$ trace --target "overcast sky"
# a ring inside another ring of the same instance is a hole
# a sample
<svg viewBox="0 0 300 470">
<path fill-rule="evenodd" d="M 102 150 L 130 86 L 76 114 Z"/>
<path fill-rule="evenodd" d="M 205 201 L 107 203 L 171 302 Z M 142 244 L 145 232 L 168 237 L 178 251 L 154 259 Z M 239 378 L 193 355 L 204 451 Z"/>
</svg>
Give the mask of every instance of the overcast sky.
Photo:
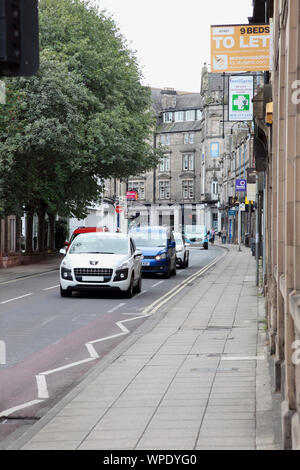
<svg viewBox="0 0 300 470">
<path fill-rule="evenodd" d="M 252 13 L 252 0 L 95 0 L 101 8 L 111 13 L 128 43 L 129 47 L 135 51 L 144 79 L 143 84 L 160 88 L 169 87 L 184 91 L 199 92 L 201 68 L 204 62 L 210 63 L 210 25 L 248 23 L 248 18 Z"/>
</svg>

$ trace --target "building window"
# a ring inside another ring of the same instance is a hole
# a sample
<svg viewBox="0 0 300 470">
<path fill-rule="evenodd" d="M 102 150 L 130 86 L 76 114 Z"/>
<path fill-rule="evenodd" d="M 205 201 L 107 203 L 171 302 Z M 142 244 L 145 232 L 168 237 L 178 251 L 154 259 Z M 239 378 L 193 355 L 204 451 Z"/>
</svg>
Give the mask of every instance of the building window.
<svg viewBox="0 0 300 470">
<path fill-rule="evenodd" d="M 193 199 L 194 197 L 194 181 L 190 180 L 186 180 L 182 182 L 182 187 L 183 199 Z"/>
<path fill-rule="evenodd" d="M 183 154 L 183 159 L 182 157 L 183 165 L 183 170 L 186 171 L 193 171 L 194 169 L 194 154 Z"/>
<path fill-rule="evenodd" d="M 136 191 L 138 194 L 138 199 L 145 199 L 145 185 L 144 181 L 131 181 L 129 182 L 128 183 L 128 191 Z"/>
<path fill-rule="evenodd" d="M 163 122 L 172 122 L 173 113 L 171 112 L 165 112 L 163 115 Z"/>
<path fill-rule="evenodd" d="M 194 133 L 184 133 L 184 144 L 194 144 Z"/>
<path fill-rule="evenodd" d="M 217 181 L 213 181 L 212 184 L 212 194 L 214 195 L 218 195 L 218 183 Z"/>
<path fill-rule="evenodd" d="M 160 137 L 160 142 L 162 146 L 170 145 L 170 135 L 168 134 L 161 134 Z"/>
<path fill-rule="evenodd" d="M 195 110 L 190 110 L 186 111 L 186 121 L 194 121 L 195 119 Z"/>
<path fill-rule="evenodd" d="M 170 199 L 170 181 L 160 181 L 159 184 L 159 199 Z"/>
<path fill-rule="evenodd" d="M 170 170 L 170 154 L 163 156 L 159 164 L 159 171 L 162 172 L 169 172 Z"/>
<path fill-rule="evenodd" d="M 196 119 L 198 120 L 202 120 L 203 115 L 201 110 L 199 109 L 197 109 L 196 112 Z"/>
<path fill-rule="evenodd" d="M 175 122 L 183 122 L 184 120 L 184 112 L 182 111 L 178 111 L 176 112 L 175 113 Z"/>
</svg>

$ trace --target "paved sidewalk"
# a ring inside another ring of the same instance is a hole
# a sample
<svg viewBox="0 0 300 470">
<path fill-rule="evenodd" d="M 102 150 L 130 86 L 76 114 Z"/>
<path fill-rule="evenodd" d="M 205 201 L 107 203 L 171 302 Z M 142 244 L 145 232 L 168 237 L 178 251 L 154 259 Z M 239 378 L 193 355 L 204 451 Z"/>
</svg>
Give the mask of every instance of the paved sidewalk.
<svg viewBox="0 0 300 470">
<path fill-rule="evenodd" d="M 30 276 L 40 274 L 58 269 L 62 259 L 62 256 L 58 255 L 53 255 L 47 259 L 37 262 L 25 265 L 21 265 L 7 268 L 0 269 L 0 284 L 6 282 L 21 278 Z"/>
<path fill-rule="evenodd" d="M 210 271 L 193 283 L 166 312 L 159 323 L 149 332 L 142 336 L 117 359 L 91 380 L 87 380 L 56 413 L 45 417 L 29 431 L 26 444 L 22 441 L 23 449 L 179 449 L 276 449 L 272 424 L 272 402 L 263 324 L 264 314 L 255 284 L 255 262 L 248 248 L 239 253 L 236 246 L 227 246 L 229 253 Z"/>
</svg>

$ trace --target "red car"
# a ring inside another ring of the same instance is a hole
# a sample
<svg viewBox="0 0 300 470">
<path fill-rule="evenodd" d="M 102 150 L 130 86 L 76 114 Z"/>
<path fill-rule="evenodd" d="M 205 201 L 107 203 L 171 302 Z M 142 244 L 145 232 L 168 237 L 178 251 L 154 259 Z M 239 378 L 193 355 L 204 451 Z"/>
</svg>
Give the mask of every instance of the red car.
<svg viewBox="0 0 300 470">
<path fill-rule="evenodd" d="M 77 236 L 78 235 L 83 233 L 100 232 L 109 232 L 109 230 L 107 226 L 101 227 L 85 227 L 81 226 L 74 230 L 68 243 L 67 241 L 63 244 L 65 245 L 67 251 L 73 241 Z"/>
</svg>

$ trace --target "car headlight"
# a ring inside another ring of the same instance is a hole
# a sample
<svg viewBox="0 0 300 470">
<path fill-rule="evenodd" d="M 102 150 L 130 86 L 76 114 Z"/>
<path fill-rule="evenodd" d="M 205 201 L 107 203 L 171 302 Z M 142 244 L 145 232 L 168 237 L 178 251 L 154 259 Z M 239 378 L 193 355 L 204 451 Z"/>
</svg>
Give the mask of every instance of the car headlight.
<svg viewBox="0 0 300 470">
<path fill-rule="evenodd" d="M 166 259 L 167 257 L 166 253 L 163 253 L 154 257 L 156 258 L 154 259 L 159 260 Z"/>
<path fill-rule="evenodd" d="M 67 268 L 63 266 L 61 268 L 61 277 L 66 280 L 71 280 L 71 281 L 73 280 L 72 273 L 71 269 Z"/>
</svg>

